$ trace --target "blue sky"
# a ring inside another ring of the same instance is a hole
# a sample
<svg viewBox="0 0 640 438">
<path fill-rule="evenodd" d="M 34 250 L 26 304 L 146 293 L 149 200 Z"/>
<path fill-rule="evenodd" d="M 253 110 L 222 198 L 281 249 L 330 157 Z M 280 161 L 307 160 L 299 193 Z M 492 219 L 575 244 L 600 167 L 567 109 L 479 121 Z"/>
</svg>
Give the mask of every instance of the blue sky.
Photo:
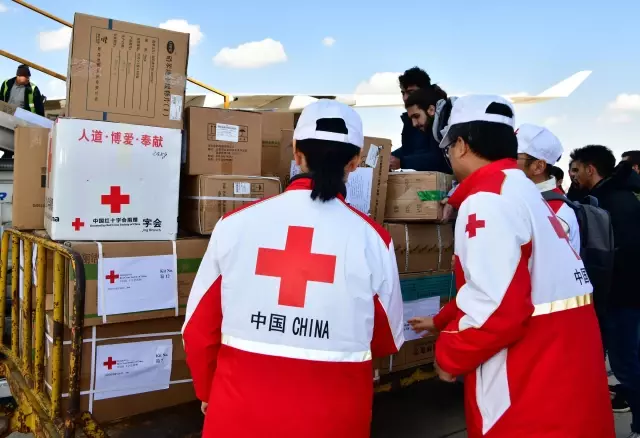
<svg viewBox="0 0 640 438">
<path fill-rule="evenodd" d="M 356 90 L 396 92 L 396 73 L 418 64 L 450 93 L 536 93 L 583 69 L 594 72 L 571 97 L 532 106 L 516 106 L 518 123 L 546 124 L 565 144 L 565 159 L 571 149 L 590 143 L 606 144 L 618 154 L 627 149 L 640 149 L 640 83 L 638 76 L 640 64 L 640 29 L 637 25 L 640 2 L 617 0 L 605 2 L 566 0 L 505 0 L 399 3 L 375 0 L 327 0 L 302 7 L 300 2 L 244 0 L 240 9 L 231 2 L 192 0 L 173 1 L 161 0 L 57 1 L 34 0 L 32 4 L 72 22 L 74 11 L 150 25 L 179 25 L 193 33 L 188 75 L 227 92 L 350 93 Z M 0 40 L 4 49 L 66 75 L 68 33 L 59 24 L 7 0 L 0 0 Z M 391 138 L 399 146 L 401 109 L 361 109 L 367 135 Z M 47 96 L 58 97 L 64 95 L 64 83 L 35 72 L 32 78 Z M 15 76 L 16 63 L 0 57 L 0 79 Z M 252 52 L 229 50 L 250 42 L 263 42 Z M 333 40 L 332 45 L 322 43 L 325 38 Z M 187 91 L 201 92 L 196 86 Z"/>
</svg>

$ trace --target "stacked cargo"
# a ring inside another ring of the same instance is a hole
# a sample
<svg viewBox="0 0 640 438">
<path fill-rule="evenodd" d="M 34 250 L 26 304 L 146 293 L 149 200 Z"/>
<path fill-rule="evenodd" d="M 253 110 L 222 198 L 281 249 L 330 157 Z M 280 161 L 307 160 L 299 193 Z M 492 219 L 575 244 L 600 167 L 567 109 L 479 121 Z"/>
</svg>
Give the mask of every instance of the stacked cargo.
<svg viewBox="0 0 640 438">
<path fill-rule="evenodd" d="M 455 292 L 452 270 L 453 246 L 453 230 L 451 224 L 441 224 L 442 216 L 442 208 L 441 201 L 451 188 L 452 179 L 450 175 L 434 172 L 392 172 L 389 176 L 384 225 L 391 235 L 394 243 L 404 304 L 405 321 L 415 316 L 433 316 L 452 298 Z M 399 353 L 376 364 L 381 374 L 410 368 L 432 362 L 434 357 L 434 338 L 430 336 L 423 338 L 413 332 L 406 322 L 404 334 L 407 341 Z"/>
<path fill-rule="evenodd" d="M 178 210 L 182 149 L 183 109 L 189 44 L 188 34 L 76 14 L 70 51 L 65 118 L 59 118 L 51 130 L 19 128 L 16 137 L 16 206 L 13 225 L 17 228 L 33 230 L 63 242 L 83 257 L 86 278 L 81 383 L 81 408 L 92 413 L 96 420 L 105 421 L 174 405 L 195 399 L 186 363 L 180 333 L 190 288 L 208 243 L 206 238 L 178 237 Z M 53 375 L 49 358 L 52 348 L 52 257 L 47 257 L 47 317 L 45 386 L 50 389 Z M 72 303 L 76 274 L 69 269 L 66 302 Z M 69 323 L 73 308 L 65 308 L 65 321 Z M 71 338 L 70 330 L 65 330 L 65 349 Z M 65 379 L 62 392 L 68 393 L 68 383 Z M 68 349 L 62 364 L 68 365 Z"/>
</svg>

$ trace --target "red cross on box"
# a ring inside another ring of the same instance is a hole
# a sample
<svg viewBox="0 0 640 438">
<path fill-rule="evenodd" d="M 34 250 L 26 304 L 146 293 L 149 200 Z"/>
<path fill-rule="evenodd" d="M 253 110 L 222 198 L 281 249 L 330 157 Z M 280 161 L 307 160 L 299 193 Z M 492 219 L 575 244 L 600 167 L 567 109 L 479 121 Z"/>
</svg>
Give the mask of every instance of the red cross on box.
<svg viewBox="0 0 640 438">
<path fill-rule="evenodd" d="M 323 254 L 311 253 L 314 229 L 309 227 L 289 226 L 284 250 L 267 248 L 258 248 L 258 255 L 255 273 L 260 275 L 280 278 L 280 283 L 278 305 L 304 308 L 306 296 L 307 284 L 310 281 L 328 283 L 334 283 L 337 256 Z"/>
<path fill-rule="evenodd" d="M 80 220 L 82 219 L 78 218 L 75 218 L 75 219 L 71 224 L 74 228 L 75 231 L 79 231 L 81 228 L 85 226 L 85 223 Z"/>
<path fill-rule="evenodd" d="M 113 366 L 117 364 L 117 361 L 115 361 L 111 358 L 113 357 L 108 357 L 108 360 L 102 364 L 105 366 L 110 370 L 114 367 Z"/>
<path fill-rule="evenodd" d="M 485 227 L 485 220 L 477 220 L 477 215 L 474 213 L 469 215 L 468 220 L 465 231 L 468 232 L 469 238 L 474 238 L 477 234 L 477 229 Z"/>
<path fill-rule="evenodd" d="M 116 279 L 119 279 L 119 275 L 114 272 L 116 271 L 112 270 L 111 270 L 109 274 L 104 278 L 108 279 L 111 284 L 114 284 Z"/>
<path fill-rule="evenodd" d="M 101 195 L 101 205 L 110 205 L 110 213 L 121 213 L 121 208 L 123 204 L 130 204 L 130 195 L 121 193 L 121 186 L 111 186 L 109 195 Z"/>
</svg>

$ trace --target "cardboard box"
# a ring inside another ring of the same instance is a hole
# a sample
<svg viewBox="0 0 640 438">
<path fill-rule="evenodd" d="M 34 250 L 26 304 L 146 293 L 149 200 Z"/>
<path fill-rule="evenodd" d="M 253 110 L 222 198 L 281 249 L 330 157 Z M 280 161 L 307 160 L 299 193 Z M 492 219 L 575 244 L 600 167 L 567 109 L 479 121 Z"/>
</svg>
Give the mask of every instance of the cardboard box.
<svg viewBox="0 0 640 438">
<path fill-rule="evenodd" d="M 428 337 L 409 341 L 402 346 L 399 352 L 390 357 L 389 366 L 389 372 L 394 372 L 404 370 L 433 363 L 435 358 L 435 344 L 436 338 L 432 336 Z"/>
<path fill-rule="evenodd" d="M 84 329 L 80 378 L 80 409 L 84 412 L 90 412 L 95 420 L 100 423 L 111 421 L 186 403 L 196 399 L 180 332 L 184 318 L 172 318 L 131 322 Z M 71 333 L 67 327 L 64 332 L 62 383 L 62 394 L 69 394 L 69 364 Z M 52 346 L 52 318 L 50 313 L 47 317 L 45 385 L 50 395 L 52 376 L 51 358 Z M 67 409 L 69 397 L 62 396 L 63 411 Z"/>
<path fill-rule="evenodd" d="M 262 145 L 262 115 L 256 112 L 196 107 L 189 107 L 186 111 L 186 140 L 185 173 L 189 175 L 261 175 Z"/>
<path fill-rule="evenodd" d="M 189 34 L 76 13 L 74 19 L 68 70 L 66 104 L 66 116 L 72 118 L 117 122 L 177 129 L 183 129 L 183 112 L 187 65 L 189 53 Z"/>
<path fill-rule="evenodd" d="M 218 220 L 225 214 L 250 202 L 276 195 L 282 192 L 279 178 L 271 177 L 231 176 L 202 175 L 193 177 L 186 177 L 183 182 L 180 216 L 180 225 L 183 230 L 204 235 L 211 234 Z"/>
<path fill-rule="evenodd" d="M 281 144 L 283 130 L 294 130 L 294 123 L 295 113 L 289 112 L 262 112 L 262 176 L 279 176 L 281 160 L 281 154 L 284 153 L 287 145 L 283 148 Z"/>
<path fill-rule="evenodd" d="M 454 249 L 453 234 L 453 228 L 451 224 L 402 223 L 384 223 L 385 228 L 389 231 L 393 241 L 399 273 L 451 270 Z"/>
<path fill-rule="evenodd" d="M 201 238 L 187 238 L 171 242 L 66 242 L 68 246 L 79 253 L 83 258 L 85 271 L 85 326 L 94 326 L 184 315 L 192 284 L 208 244 L 208 240 Z M 67 315 L 72 314 L 73 293 L 75 286 L 75 274 L 70 271 Z"/>
<path fill-rule="evenodd" d="M 16 112 L 17 106 L 7 103 L 3 101 L 0 101 L 0 112 L 3 112 L 7 114 L 12 115 Z"/>
<path fill-rule="evenodd" d="M 58 119 L 51 133 L 47 165 L 47 179 L 45 215 L 45 227 L 52 240 L 172 240 L 176 239 L 180 172 L 181 130 L 115 123 L 68 119 Z"/>
<path fill-rule="evenodd" d="M 452 176 L 437 172 L 393 172 L 389 174 L 385 214 L 385 221 L 399 222 L 410 221 L 433 221 L 442 219 L 442 207 L 440 203 L 452 187 Z"/>
<path fill-rule="evenodd" d="M 12 211 L 12 226 L 17 229 L 23 230 L 44 229 L 44 217 L 46 178 L 46 166 L 49 129 L 41 128 L 33 128 L 17 127 L 14 132 L 14 171 Z"/>
</svg>

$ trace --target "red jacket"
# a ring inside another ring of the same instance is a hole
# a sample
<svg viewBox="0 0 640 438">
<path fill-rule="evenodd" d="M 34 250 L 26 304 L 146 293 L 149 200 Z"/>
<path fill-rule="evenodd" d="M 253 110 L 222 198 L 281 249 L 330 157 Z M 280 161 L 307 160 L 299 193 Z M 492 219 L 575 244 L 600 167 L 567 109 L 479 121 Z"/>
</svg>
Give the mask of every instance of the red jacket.
<svg viewBox="0 0 640 438">
<path fill-rule="evenodd" d="M 441 369 L 455 376 L 465 376 L 465 404 L 469 438 L 613 438 L 615 434 L 601 340 L 591 297 L 592 288 L 582 262 L 569 243 L 567 236 L 550 206 L 543 200 L 539 191 L 515 165 L 515 160 L 502 160 L 483 167 L 464 180 L 449 201 L 459 211 L 455 233 L 455 270 L 458 293 L 455 300 L 446 306 L 433 321 L 442 332 L 436 343 L 436 360 Z"/>
<path fill-rule="evenodd" d="M 310 179 L 302 178 L 293 181 L 284 194 L 251 205 L 226 216 L 216 225 L 190 295 L 183 334 L 186 353 L 198 399 L 209 402 L 203 438 L 253 438 L 257 436 L 284 438 L 369 438 L 373 392 L 372 358 L 396 353 L 403 342 L 403 310 L 394 247 L 387 232 L 368 218 L 345 204 L 343 197 L 324 203 L 310 200 Z"/>
</svg>

